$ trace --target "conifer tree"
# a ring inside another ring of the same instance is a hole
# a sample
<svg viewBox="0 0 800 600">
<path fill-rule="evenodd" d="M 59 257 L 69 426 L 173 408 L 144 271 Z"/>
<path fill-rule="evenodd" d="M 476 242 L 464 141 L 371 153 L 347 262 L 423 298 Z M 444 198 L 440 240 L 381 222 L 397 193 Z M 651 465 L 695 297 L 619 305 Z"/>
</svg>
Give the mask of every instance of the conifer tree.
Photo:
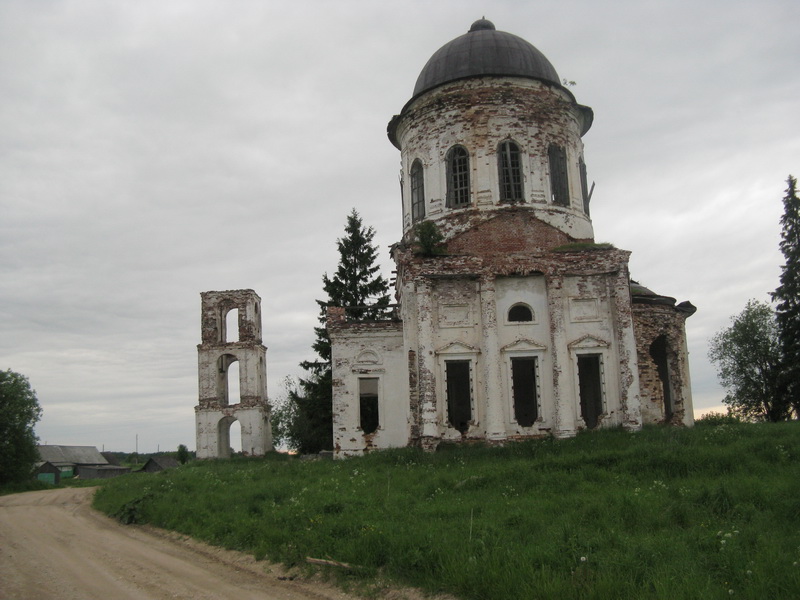
<svg viewBox="0 0 800 600">
<path fill-rule="evenodd" d="M 776 311 L 778 330 L 782 353 L 782 387 L 796 415 L 800 417 L 800 200 L 797 195 L 796 179 L 790 175 L 787 180 L 787 190 L 783 200 L 784 212 L 780 221 L 782 226 L 780 247 L 785 259 L 780 278 L 780 284 L 772 295 L 773 300 L 777 302 Z"/>
<path fill-rule="evenodd" d="M 338 240 L 339 262 L 336 272 L 333 277 L 323 274 L 323 289 L 328 299 L 316 301 L 320 307 L 319 327 L 315 327 L 316 339 L 312 347 L 319 357 L 313 361 L 304 361 L 301 365 L 310 375 L 300 379 L 299 386 L 288 390 L 288 400 L 291 405 L 282 411 L 288 420 L 283 429 L 289 445 L 303 453 L 314 453 L 332 449 L 332 395 L 331 342 L 325 325 L 327 306 L 347 307 L 347 317 L 363 320 L 374 320 L 386 317 L 390 300 L 388 293 L 388 282 L 379 273 L 377 262 L 377 250 L 373 242 L 375 233 L 373 228 L 364 226 L 355 208 L 348 217 L 344 236 Z"/>
</svg>

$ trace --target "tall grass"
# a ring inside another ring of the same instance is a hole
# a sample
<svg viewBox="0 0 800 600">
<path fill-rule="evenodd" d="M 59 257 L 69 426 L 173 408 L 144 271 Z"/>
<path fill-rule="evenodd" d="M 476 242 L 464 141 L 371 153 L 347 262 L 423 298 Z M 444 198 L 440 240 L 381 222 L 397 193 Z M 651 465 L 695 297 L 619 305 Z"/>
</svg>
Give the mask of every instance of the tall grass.
<svg viewBox="0 0 800 600">
<path fill-rule="evenodd" d="M 498 447 L 447 447 L 432 455 L 411 449 L 386 451 L 342 462 L 302 461 L 277 455 L 266 458 L 197 462 L 157 475 L 135 474 L 111 481 L 96 494 L 95 506 L 128 522 L 146 522 L 289 565 L 302 564 L 307 556 L 330 559 L 358 566 L 347 576 L 366 580 L 376 577 L 469 599 L 600 598 L 800 598 L 800 423 L 773 424 L 726 424 L 689 429 L 649 428 L 634 435 L 616 429 L 585 433 L 572 440 L 539 440 Z"/>
</svg>

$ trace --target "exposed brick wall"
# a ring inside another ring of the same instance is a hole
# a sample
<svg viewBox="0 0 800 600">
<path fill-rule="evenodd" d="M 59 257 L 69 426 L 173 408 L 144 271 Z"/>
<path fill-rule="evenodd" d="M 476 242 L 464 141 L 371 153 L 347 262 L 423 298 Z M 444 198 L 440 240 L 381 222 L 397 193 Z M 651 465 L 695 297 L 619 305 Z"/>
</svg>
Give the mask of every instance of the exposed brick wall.
<svg viewBox="0 0 800 600">
<path fill-rule="evenodd" d="M 665 336 L 667 344 L 667 360 L 673 409 L 672 424 L 691 422 L 692 418 L 691 412 L 692 408 L 687 357 L 685 353 L 686 342 L 685 323 L 688 314 L 669 305 L 633 303 L 633 312 L 639 370 L 641 402 L 644 423 L 665 423 L 664 391 L 657 365 L 650 352 L 651 345 L 661 336 Z"/>
<path fill-rule="evenodd" d="M 447 243 L 447 251 L 452 254 L 471 254 L 484 255 L 488 254 L 531 253 L 541 253 L 553 248 L 577 241 L 592 241 L 590 240 L 575 240 L 562 231 L 538 219 L 534 209 L 527 207 L 509 207 L 504 210 L 488 214 L 474 209 L 468 209 L 460 213 L 449 216 L 440 226 L 445 232 L 449 229 L 459 231 Z"/>
</svg>

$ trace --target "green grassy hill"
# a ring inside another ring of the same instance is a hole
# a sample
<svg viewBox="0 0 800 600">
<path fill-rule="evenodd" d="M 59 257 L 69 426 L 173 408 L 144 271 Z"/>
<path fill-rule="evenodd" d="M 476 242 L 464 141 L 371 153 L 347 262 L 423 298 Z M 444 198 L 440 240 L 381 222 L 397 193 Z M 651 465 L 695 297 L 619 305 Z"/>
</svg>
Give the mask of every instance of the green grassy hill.
<svg viewBox="0 0 800 600">
<path fill-rule="evenodd" d="M 135 474 L 107 482 L 95 497 L 96 507 L 127 522 L 149 523 L 287 565 L 304 565 L 306 557 L 329 559 L 355 566 L 343 574 L 355 582 L 377 578 L 470 599 L 595 598 L 599 599 L 800 598 L 800 424 L 735 424 L 699 425 L 692 429 L 648 428 L 634 435 L 618 430 L 588 432 L 568 441 L 538 440 L 496 448 L 451 446 L 431 455 L 407 448 L 344 461 L 304 461 L 280 455 L 259 459 L 199 461 L 157 475 Z"/>
</svg>

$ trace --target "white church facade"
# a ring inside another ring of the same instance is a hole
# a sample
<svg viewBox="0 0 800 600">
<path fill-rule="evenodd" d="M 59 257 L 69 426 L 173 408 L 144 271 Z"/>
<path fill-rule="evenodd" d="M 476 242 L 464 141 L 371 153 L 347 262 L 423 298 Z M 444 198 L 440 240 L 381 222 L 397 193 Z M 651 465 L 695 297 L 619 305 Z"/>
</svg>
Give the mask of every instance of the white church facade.
<svg viewBox="0 0 800 600">
<path fill-rule="evenodd" d="M 495 442 L 550 435 L 563 438 L 587 428 L 621 426 L 635 431 L 645 423 L 692 424 L 692 403 L 684 322 L 695 307 L 655 293 L 631 281 L 628 266 L 629 252 L 594 242 L 582 138 L 592 125 L 593 110 L 577 103 L 545 56 L 525 40 L 499 30 L 482 18 L 466 33 L 439 49 L 423 68 L 411 99 L 389 123 L 388 136 L 401 153 L 403 239 L 395 246 L 397 319 L 365 322 L 349 318 L 347 307 L 329 308 L 327 327 L 332 341 L 334 456 L 357 456 L 374 449 L 417 445 L 430 450 L 443 442 Z M 443 237 L 440 253 L 423 252 L 415 241 L 416 227 L 431 222 Z"/>
</svg>

